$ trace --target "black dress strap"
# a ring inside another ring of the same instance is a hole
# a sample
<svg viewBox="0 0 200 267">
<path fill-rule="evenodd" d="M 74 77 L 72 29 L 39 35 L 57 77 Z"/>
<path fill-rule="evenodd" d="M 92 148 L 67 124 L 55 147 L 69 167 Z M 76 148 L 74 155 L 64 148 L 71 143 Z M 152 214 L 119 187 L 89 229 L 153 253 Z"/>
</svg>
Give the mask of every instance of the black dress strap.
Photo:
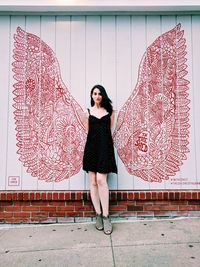
<svg viewBox="0 0 200 267">
<path fill-rule="evenodd" d="M 90 116 L 90 110 L 91 109 L 87 108 L 89 114 Z"/>
</svg>

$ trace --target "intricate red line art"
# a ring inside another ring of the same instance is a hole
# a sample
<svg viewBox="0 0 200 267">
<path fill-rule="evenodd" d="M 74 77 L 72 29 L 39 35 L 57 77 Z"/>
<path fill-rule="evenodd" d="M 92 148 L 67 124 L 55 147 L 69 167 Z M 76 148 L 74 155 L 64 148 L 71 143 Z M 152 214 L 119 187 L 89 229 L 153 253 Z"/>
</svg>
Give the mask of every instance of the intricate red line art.
<svg viewBox="0 0 200 267">
<path fill-rule="evenodd" d="M 142 59 L 139 70 L 138 81 L 135 89 L 119 113 L 117 124 L 113 137 L 119 154 L 129 173 L 151 182 L 159 182 L 175 175 L 186 156 L 189 137 L 189 118 L 188 81 L 184 79 L 187 72 L 185 45 L 185 40 L 179 24 L 175 28 L 159 37 L 147 50 Z M 16 128 L 20 159 L 32 175 L 49 182 L 62 180 L 70 177 L 79 172 L 82 162 L 82 157 L 86 134 L 81 119 L 83 111 L 68 91 L 61 79 L 59 65 L 55 55 L 48 45 L 35 35 L 27 33 L 18 27 L 15 36 L 15 42 L 13 70 L 15 73 L 14 77 L 16 81 L 13 92 L 16 96 L 14 100 Z"/>
<path fill-rule="evenodd" d="M 51 48 L 38 37 L 30 33 L 27 33 L 18 26 L 17 32 L 14 36 L 15 41 L 13 69 L 14 73 L 14 78 L 17 82 L 14 85 L 14 105 L 15 110 L 14 112 L 16 124 L 18 153 L 23 164 L 31 175 L 45 181 L 50 182 L 54 181 L 58 182 L 74 175 L 79 172 L 82 165 L 82 159 L 86 136 L 86 132 L 82 123 L 82 118 L 83 110 L 71 95 L 61 79 L 59 64 L 54 53 Z"/>
<path fill-rule="evenodd" d="M 118 153 L 128 172 L 150 182 L 161 182 L 170 178 L 168 176 L 174 176 L 182 164 L 182 160 L 187 160 L 186 153 L 189 152 L 188 146 L 189 142 L 189 101 L 187 92 L 189 81 L 183 78 L 187 75 L 186 54 L 186 42 L 183 37 L 184 31 L 180 30 L 181 26 L 179 23 L 176 27 L 158 37 L 147 49 L 142 59 L 139 67 L 138 80 L 135 88 L 125 104 L 123 106 L 118 115 L 117 124 L 113 137 Z"/>
</svg>

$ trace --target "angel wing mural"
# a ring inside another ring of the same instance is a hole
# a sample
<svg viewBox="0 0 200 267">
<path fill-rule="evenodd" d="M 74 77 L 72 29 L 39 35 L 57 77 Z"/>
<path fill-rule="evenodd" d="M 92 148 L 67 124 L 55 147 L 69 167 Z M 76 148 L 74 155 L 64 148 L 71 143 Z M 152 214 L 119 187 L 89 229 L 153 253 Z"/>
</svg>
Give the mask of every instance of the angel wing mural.
<svg viewBox="0 0 200 267">
<path fill-rule="evenodd" d="M 14 106 L 15 110 L 14 112 L 16 124 L 18 153 L 23 164 L 31 175 L 48 182 L 55 181 L 57 182 L 70 177 L 79 172 L 82 165 L 82 156 L 84 148 L 86 133 L 81 118 L 83 110 L 71 95 L 61 79 L 59 65 L 54 53 L 51 48 L 38 37 L 32 34 L 27 33 L 18 27 L 15 36 L 15 43 L 13 69 L 16 82 L 14 85 L 15 102 Z"/>
<path fill-rule="evenodd" d="M 186 153 L 189 152 L 188 146 L 189 140 L 189 102 L 187 90 L 189 82 L 184 78 L 187 74 L 186 55 L 186 42 L 183 36 L 184 32 L 180 29 L 182 25 L 178 24 L 176 27 L 158 37 L 147 49 L 140 63 L 137 83 L 132 93 L 120 111 L 118 117 L 117 126 L 114 133 L 114 138 L 118 153 L 128 172 L 142 178 L 146 181 L 155 182 L 160 182 L 169 178 L 169 176 L 174 176 L 182 164 L 182 160 L 186 160 Z"/>
<path fill-rule="evenodd" d="M 132 93 L 118 114 L 117 124 L 113 136 L 117 151 L 128 172 L 150 182 L 161 182 L 170 176 L 174 176 L 179 169 L 188 152 L 189 134 L 189 102 L 187 90 L 189 82 L 184 78 L 187 74 L 186 55 L 186 46 L 180 24 L 174 28 L 158 37 L 147 49 L 140 63 L 137 83 Z M 72 176 L 80 171 L 86 135 L 82 120 L 83 110 L 72 96 L 62 80 L 58 63 L 54 51 L 36 35 L 23 31 L 19 26 L 14 36 L 15 42 L 13 69 L 15 82 L 14 87 L 14 113 L 16 124 L 16 133 L 19 159 L 31 175 L 49 182 L 54 181 L 58 182 Z"/>
</svg>

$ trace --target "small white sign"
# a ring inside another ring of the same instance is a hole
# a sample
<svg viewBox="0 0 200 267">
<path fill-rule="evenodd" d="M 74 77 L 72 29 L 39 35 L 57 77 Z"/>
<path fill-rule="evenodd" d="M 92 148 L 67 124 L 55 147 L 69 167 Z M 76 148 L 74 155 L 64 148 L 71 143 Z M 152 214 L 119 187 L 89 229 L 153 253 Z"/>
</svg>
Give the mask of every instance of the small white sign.
<svg viewBox="0 0 200 267">
<path fill-rule="evenodd" d="M 8 185 L 11 186 L 19 186 L 20 184 L 20 177 L 18 176 L 9 176 L 8 179 Z"/>
</svg>

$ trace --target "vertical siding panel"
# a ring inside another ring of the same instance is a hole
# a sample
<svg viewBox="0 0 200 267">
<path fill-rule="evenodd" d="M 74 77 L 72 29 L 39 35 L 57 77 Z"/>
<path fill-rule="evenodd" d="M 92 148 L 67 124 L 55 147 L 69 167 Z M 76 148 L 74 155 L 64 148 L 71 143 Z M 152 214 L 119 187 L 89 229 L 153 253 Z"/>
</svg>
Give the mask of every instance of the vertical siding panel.
<svg viewBox="0 0 200 267">
<path fill-rule="evenodd" d="M 19 155 L 15 152 L 17 152 L 18 148 L 16 145 L 17 141 L 16 138 L 16 134 L 15 127 L 16 127 L 14 119 L 14 115 L 13 113 L 15 109 L 12 105 L 14 104 L 14 99 L 13 101 L 14 96 L 12 92 L 13 92 L 13 85 L 16 81 L 13 77 L 12 67 L 11 65 L 14 60 L 12 57 L 13 54 L 14 42 L 13 36 L 16 32 L 16 28 L 19 26 L 24 29 L 25 27 L 25 17 L 23 16 L 12 16 L 11 19 L 11 25 L 10 40 L 9 40 L 11 44 L 10 55 L 9 77 L 10 81 L 9 86 L 9 104 L 8 125 L 8 131 L 7 162 L 7 178 L 10 176 L 14 176 L 18 177 L 19 181 L 19 185 L 17 186 L 9 186 L 8 179 L 6 189 L 9 190 L 18 190 L 22 189 L 21 183 L 22 184 L 21 178 L 22 176 L 22 165 L 20 161 L 19 160 Z"/>
<path fill-rule="evenodd" d="M 193 101 L 194 99 L 194 85 L 192 71 L 193 62 L 192 61 L 192 46 L 191 23 L 191 16 L 178 16 L 177 19 L 177 23 L 181 22 L 182 28 L 183 30 L 184 28 L 184 36 L 186 40 L 186 50 L 187 54 L 186 56 L 187 60 L 186 64 L 188 65 L 187 69 L 188 73 L 186 77 L 185 78 L 190 81 L 188 93 L 189 93 L 190 104 L 189 105 L 190 109 L 189 114 L 189 122 L 191 126 L 190 125 L 189 132 L 189 148 L 190 152 L 186 154 L 187 156 L 187 160 L 184 160 L 182 165 L 180 169 L 180 176 L 182 180 L 183 184 L 182 183 L 181 188 L 186 189 L 195 189 L 197 188 L 197 184 L 195 184 L 196 180 L 196 168 L 195 164 L 196 160 L 195 149 L 195 135 L 194 114 L 194 109 L 195 105 Z"/>
<path fill-rule="evenodd" d="M 80 105 L 84 108 L 85 104 L 85 16 L 72 16 L 71 33 L 71 92 L 72 94 Z M 85 184 L 84 177 L 84 173 L 82 169 L 79 173 L 70 178 L 70 190 L 83 189 L 84 189 Z"/>
<path fill-rule="evenodd" d="M 101 17 L 99 16 L 87 16 L 86 19 L 86 39 L 85 41 L 86 45 L 85 49 L 86 53 L 85 64 L 85 82 L 84 86 L 85 94 L 85 100 L 84 107 L 85 109 L 90 108 L 90 92 L 92 88 L 95 84 L 101 84 L 101 75 L 102 77 L 101 70 Z M 87 173 L 85 173 L 85 185 L 86 189 L 89 189 L 89 178 Z"/>
<path fill-rule="evenodd" d="M 162 16 L 161 19 L 161 30 L 162 34 L 172 29 L 176 26 L 176 17 L 174 16 Z M 172 189 L 174 188 L 174 184 L 173 186 L 171 178 L 170 176 L 169 180 L 164 181 L 164 188 L 167 189 Z M 179 178 L 179 174 L 179 173 L 175 175 L 177 176 L 173 176 L 173 179 L 177 177 L 178 178 Z"/>
<path fill-rule="evenodd" d="M 147 46 L 146 41 L 146 17 L 144 16 L 133 16 L 132 19 L 132 71 L 133 69 L 131 77 L 132 79 L 132 89 L 133 91 L 136 86 L 137 82 L 139 78 L 138 73 L 139 75 L 139 69 L 141 61 L 143 56 L 146 51 Z M 141 178 L 136 176 L 134 176 L 134 188 L 135 190 L 140 189 L 149 189 L 149 184 Z"/>
<path fill-rule="evenodd" d="M 56 19 L 56 41 L 55 39 L 56 44 L 56 48 L 55 52 L 59 63 L 61 73 L 61 77 L 66 87 L 71 92 L 70 83 L 70 41 L 71 43 L 70 36 L 70 29 L 71 25 L 70 16 L 57 16 Z M 70 179 L 66 179 L 64 180 L 54 184 L 54 190 L 69 190 L 70 188 Z"/>
<path fill-rule="evenodd" d="M 55 39 L 55 16 L 42 16 L 41 19 L 41 40 L 44 41 L 55 53 L 55 46 L 56 48 Z M 47 183 L 46 181 L 40 180 L 38 182 L 38 190 L 53 190 L 54 188 L 54 182 Z M 40 109 L 40 105 L 38 108 Z M 41 132 L 41 131 L 42 130 L 38 131 Z M 39 167 L 40 169 L 40 166 Z"/>
<path fill-rule="evenodd" d="M 6 173 L 7 173 L 6 167 L 7 161 L 7 142 L 10 142 L 7 138 L 8 132 L 7 133 L 8 121 L 8 117 L 10 106 L 8 105 L 8 101 L 10 89 L 13 86 L 10 83 L 8 74 L 10 69 L 11 54 L 10 47 L 10 16 L 0 16 L 0 36 L 3 37 L 1 41 L 0 50 L 0 55 L 1 61 L 0 68 L 0 74 L 1 88 L 0 95 L 1 99 L 0 112 L 0 130 L 1 128 L 0 135 L 0 152 L 1 150 L 0 157 L 0 179 L 1 181 L 0 186 L 0 190 L 5 190 L 7 181 Z M 15 136 L 13 136 L 13 139 L 15 139 Z"/>
<path fill-rule="evenodd" d="M 152 45 L 153 42 L 162 34 L 161 31 L 161 23 L 160 16 L 147 16 L 147 48 Z M 164 182 L 160 183 L 154 182 L 150 182 L 149 185 L 149 189 L 160 189 L 164 188 Z M 149 109 L 148 112 L 150 112 Z M 160 67 L 162 66 L 157 66 Z M 159 56 L 161 56 L 160 54 Z"/>
<path fill-rule="evenodd" d="M 115 114 L 115 120 L 116 122 L 117 114 L 116 110 L 117 105 L 116 90 L 116 56 L 115 58 L 116 52 L 116 44 L 115 39 L 116 35 L 115 28 L 115 16 L 102 16 L 102 25 L 101 29 L 102 35 L 102 65 L 101 63 L 102 68 L 101 73 L 102 71 L 102 83 L 106 90 L 113 103 L 113 107 Z M 109 177 L 108 182 L 110 190 L 111 189 L 117 189 L 117 175 L 113 173 L 110 173 L 108 177 Z M 115 157 L 117 162 L 117 154 L 115 150 Z M 114 125 L 113 129 L 115 127 L 115 123 Z"/>
<path fill-rule="evenodd" d="M 38 188 L 38 179 L 37 177 L 33 177 L 30 173 L 27 173 L 27 168 L 25 167 L 23 167 L 22 172 L 22 189 L 25 190 L 37 190 Z M 25 31 L 36 35 L 39 37 L 40 37 L 40 16 L 28 16 L 27 15 L 26 20 L 25 28 L 22 29 L 25 30 Z"/>
<path fill-rule="evenodd" d="M 117 79 L 117 109 L 119 112 L 123 105 L 130 95 L 132 86 L 131 83 L 131 60 L 130 56 L 131 52 L 130 39 L 131 41 L 130 20 L 130 16 L 117 16 L 116 27 L 116 42 L 117 42 L 116 46 L 117 52 L 116 50 L 117 59 L 116 57 Z M 128 174 L 122 161 L 118 157 L 118 189 L 122 189 L 126 188 L 128 189 L 132 189 L 132 176 Z"/>
<path fill-rule="evenodd" d="M 193 135 L 194 141 L 195 156 L 194 160 L 195 168 L 195 172 L 197 187 L 195 188 L 199 189 L 200 187 L 200 163 L 199 165 L 200 157 L 200 92 L 199 88 L 200 82 L 199 68 L 200 58 L 200 17 L 199 15 L 197 16 L 192 16 L 192 69 L 193 79 L 192 88 L 190 85 L 190 91 L 194 92 L 193 93 L 191 101 L 192 101 L 193 105 L 193 118 L 191 118 L 191 121 L 193 121 L 194 133 L 194 137 Z"/>
</svg>

